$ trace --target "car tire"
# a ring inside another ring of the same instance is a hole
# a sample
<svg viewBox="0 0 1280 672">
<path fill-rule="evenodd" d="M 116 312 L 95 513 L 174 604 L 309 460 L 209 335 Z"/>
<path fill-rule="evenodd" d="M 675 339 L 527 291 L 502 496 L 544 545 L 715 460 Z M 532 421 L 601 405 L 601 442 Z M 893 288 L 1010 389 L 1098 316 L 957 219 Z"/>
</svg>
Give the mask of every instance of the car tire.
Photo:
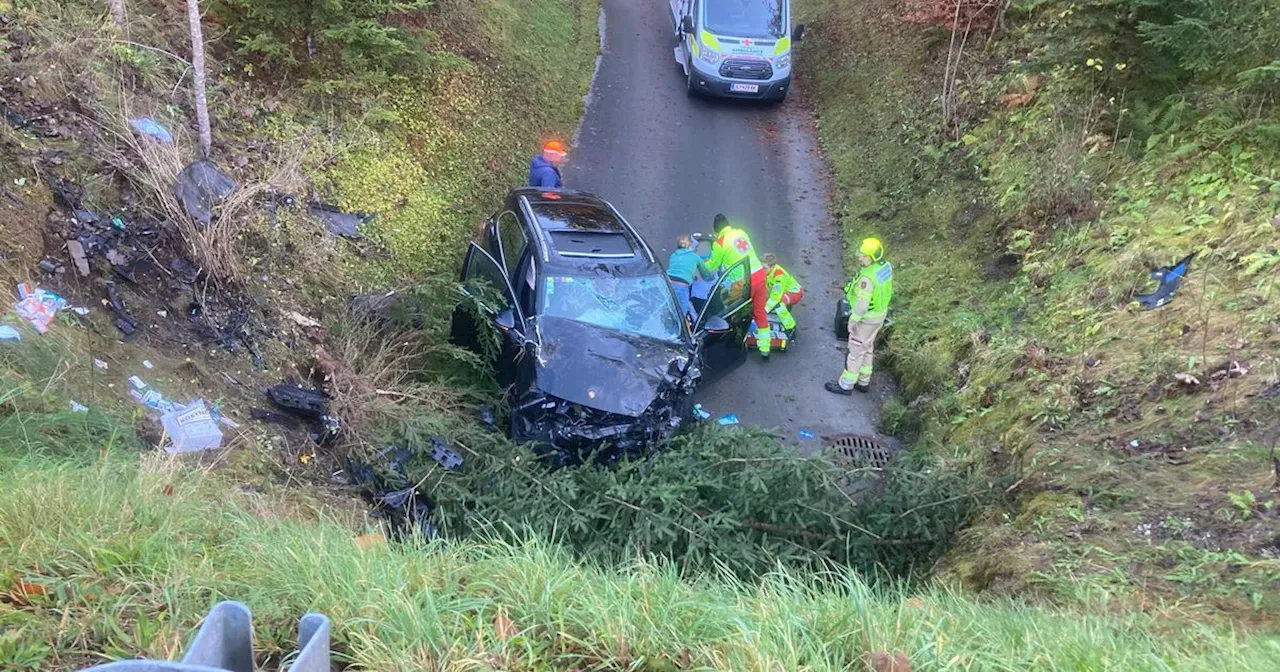
<svg viewBox="0 0 1280 672">
<path fill-rule="evenodd" d="M 688 98 L 695 98 L 699 95 L 694 82 L 694 69 L 690 60 L 686 62 L 686 93 Z"/>
<path fill-rule="evenodd" d="M 787 92 L 785 91 L 780 94 L 771 98 L 768 103 L 773 106 L 779 106 L 785 101 L 787 96 Z"/>
</svg>

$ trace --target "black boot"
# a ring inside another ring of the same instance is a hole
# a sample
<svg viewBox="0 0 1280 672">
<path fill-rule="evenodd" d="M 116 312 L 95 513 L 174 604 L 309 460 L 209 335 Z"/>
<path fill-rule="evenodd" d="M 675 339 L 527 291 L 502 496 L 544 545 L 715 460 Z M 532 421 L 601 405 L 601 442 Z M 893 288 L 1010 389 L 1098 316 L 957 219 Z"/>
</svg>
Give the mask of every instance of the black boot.
<svg viewBox="0 0 1280 672">
<path fill-rule="evenodd" d="M 869 384 L 861 384 L 859 383 L 854 385 L 853 389 L 861 393 L 866 393 L 870 391 L 870 387 Z"/>
<path fill-rule="evenodd" d="M 841 387 L 838 382 L 830 381 L 824 384 L 826 391 L 844 396 L 852 396 L 852 390 L 847 390 Z"/>
</svg>

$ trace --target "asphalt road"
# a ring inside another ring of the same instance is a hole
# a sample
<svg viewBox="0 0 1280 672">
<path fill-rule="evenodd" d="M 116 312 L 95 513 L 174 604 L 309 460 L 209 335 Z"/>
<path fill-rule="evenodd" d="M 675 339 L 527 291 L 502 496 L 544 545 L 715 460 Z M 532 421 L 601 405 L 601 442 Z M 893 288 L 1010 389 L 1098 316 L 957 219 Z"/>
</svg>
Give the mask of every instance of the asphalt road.
<svg viewBox="0 0 1280 672">
<path fill-rule="evenodd" d="M 786 352 L 776 354 L 766 363 L 753 351 L 743 367 L 699 391 L 698 400 L 713 414 L 735 413 L 744 424 L 777 429 L 794 440 L 803 428 L 821 437 L 845 433 L 873 434 L 884 381 L 877 380 L 870 395 L 838 396 L 824 391 L 823 382 L 837 378 L 845 361 L 843 346 L 833 335 L 834 309 L 844 283 L 839 234 L 829 214 L 829 191 L 810 116 L 795 92 L 781 107 L 686 98 L 684 75 L 672 55 L 675 44 L 666 0 L 604 0 L 604 47 L 577 142 L 564 169 L 566 187 L 591 191 L 611 201 L 648 241 L 664 262 L 680 232 L 710 231 L 714 215 L 721 211 L 747 230 L 760 253 L 772 252 L 803 284 L 806 296 L 795 310 L 800 335 Z"/>
</svg>

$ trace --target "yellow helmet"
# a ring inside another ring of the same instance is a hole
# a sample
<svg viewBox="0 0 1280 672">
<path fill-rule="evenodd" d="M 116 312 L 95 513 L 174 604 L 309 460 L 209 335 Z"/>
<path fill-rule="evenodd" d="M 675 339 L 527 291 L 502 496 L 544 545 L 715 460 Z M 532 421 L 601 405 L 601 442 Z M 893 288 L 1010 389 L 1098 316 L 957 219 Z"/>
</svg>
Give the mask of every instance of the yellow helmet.
<svg viewBox="0 0 1280 672">
<path fill-rule="evenodd" d="M 862 240 L 859 249 L 860 254 L 868 257 L 877 262 L 881 260 L 884 255 L 884 251 L 882 243 L 877 238 L 867 238 Z"/>
</svg>

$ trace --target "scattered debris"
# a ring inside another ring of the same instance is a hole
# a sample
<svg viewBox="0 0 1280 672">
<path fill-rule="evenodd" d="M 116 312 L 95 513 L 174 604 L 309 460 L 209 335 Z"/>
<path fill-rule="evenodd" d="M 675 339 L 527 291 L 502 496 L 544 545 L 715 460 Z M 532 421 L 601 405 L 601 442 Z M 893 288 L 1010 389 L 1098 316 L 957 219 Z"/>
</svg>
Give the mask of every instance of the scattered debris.
<svg viewBox="0 0 1280 672">
<path fill-rule="evenodd" d="M 451 448 L 446 440 L 441 437 L 434 437 L 430 440 L 432 448 L 429 456 L 447 470 L 451 471 L 455 471 L 463 465 L 463 458 L 455 451 Z"/>
<path fill-rule="evenodd" d="M 74 400 L 70 400 L 70 407 L 73 412 L 86 412 L 89 410 L 88 407 Z"/>
<path fill-rule="evenodd" d="M 287 316 L 297 325 L 306 328 L 320 328 L 322 324 L 295 311 L 291 311 Z"/>
<path fill-rule="evenodd" d="M 1146 310 L 1150 310 L 1161 307 L 1169 302 L 1187 274 L 1190 262 L 1195 255 L 1194 251 L 1172 266 L 1158 268 L 1151 272 L 1151 278 L 1159 283 L 1156 290 L 1150 293 L 1138 294 L 1135 298 Z"/>
<path fill-rule="evenodd" d="M 352 239 L 358 239 L 362 237 L 358 230 L 358 225 L 372 221 L 374 215 L 363 213 L 347 213 L 335 206 L 319 202 L 311 202 L 308 208 L 308 213 L 321 221 L 332 234 Z"/>
<path fill-rule="evenodd" d="M 71 307 L 70 310 L 74 313 L 80 316 L 88 316 L 90 312 L 87 307 Z"/>
<path fill-rule="evenodd" d="M 8 341 L 6 340 L 21 341 L 21 334 L 13 327 L 8 325 L 0 325 L 0 341 Z"/>
<path fill-rule="evenodd" d="M 169 131 L 162 125 L 149 117 L 142 117 L 130 120 L 130 125 L 139 133 L 153 138 L 165 144 L 171 143 L 173 139 Z"/>
<path fill-rule="evenodd" d="M 347 482 L 362 487 L 364 497 L 372 507 L 371 515 L 388 520 L 392 539 L 401 539 L 417 533 L 426 538 L 434 538 L 438 533 L 436 526 L 430 522 L 430 516 L 435 507 L 434 502 L 413 485 L 400 489 L 392 490 L 388 479 L 398 480 L 402 483 L 409 482 L 406 468 L 413 455 L 406 447 L 388 446 L 371 457 L 369 464 L 349 456 L 342 458 Z"/>
<path fill-rule="evenodd" d="M 148 360 L 143 360 L 142 364 L 145 368 L 149 369 L 153 369 L 154 367 L 153 363 Z"/>
<path fill-rule="evenodd" d="M 80 276 L 87 277 L 90 272 L 87 256 L 84 247 L 80 241 L 76 240 L 71 240 L 67 242 L 67 250 Z"/>
<path fill-rule="evenodd" d="M 39 334 L 43 334 L 47 332 L 52 321 L 58 310 L 66 306 L 67 301 L 54 293 L 38 288 L 34 288 L 28 283 L 20 283 L 17 287 L 20 298 L 14 308 L 20 316 L 29 321 Z"/>
<path fill-rule="evenodd" d="M 221 447 L 222 433 L 203 399 L 199 399 L 186 406 L 174 406 L 162 415 L 161 422 L 172 443 L 164 449 L 167 453 L 176 454 L 202 451 Z"/>
<path fill-rule="evenodd" d="M 740 421 L 736 415 L 732 414 L 727 414 L 716 421 L 723 426 L 738 425 Z"/>
<path fill-rule="evenodd" d="M 799 429 L 798 435 L 801 440 L 811 440 L 815 439 L 815 434 L 811 431 L 807 429 Z"/>
<path fill-rule="evenodd" d="M 1181 372 L 1174 374 L 1174 379 L 1180 383 L 1190 386 L 1199 386 L 1202 382 L 1192 374 Z"/>
<path fill-rule="evenodd" d="M 84 193 L 83 188 L 63 178 L 57 177 L 47 178 L 47 183 L 56 203 L 73 212 L 81 209 Z"/>
<path fill-rule="evenodd" d="M 693 410 L 693 415 L 696 419 L 701 420 L 705 420 L 710 418 L 711 414 L 703 409 L 702 405 L 699 403 L 694 405 Z"/>
<path fill-rule="evenodd" d="M 301 415 L 312 421 L 311 437 L 314 442 L 321 445 L 335 438 L 341 431 L 341 422 L 339 418 L 329 413 L 329 397 L 317 389 L 306 389 L 287 383 L 264 389 L 264 393 L 279 407 L 296 415 Z"/>
<path fill-rule="evenodd" d="M 494 432 L 498 431 L 498 427 L 496 425 L 496 417 L 494 411 L 491 409 L 486 407 L 484 408 L 480 408 L 477 414 L 479 422 L 490 432 Z"/>
<path fill-rule="evenodd" d="M 60 267 L 55 261 L 48 259 L 43 259 L 36 265 L 42 270 L 51 274 L 56 274 Z"/>
<path fill-rule="evenodd" d="M 265 394 L 278 406 L 289 411 L 315 418 L 319 418 L 328 414 L 329 404 L 327 395 L 316 389 L 306 389 L 285 383 L 270 387 L 265 390 Z"/>
<path fill-rule="evenodd" d="M 199 266 L 184 257 L 178 257 L 171 262 L 170 267 L 179 281 L 188 284 L 195 282 L 199 277 L 201 270 Z"/>
<path fill-rule="evenodd" d="M 178 176 L 175 186 L 175 194 L 182 203 L 188 214 L 198 223 L 207 225 L 213 220 L 213 208 L 236 189 L 236 183 L 207 159 L 201 159 L 187 166 Z"/>
<path fill-rule="evenodd" d="M 124 341 L 129 342 L 142 327 L 126 309 L 116 290 L 115 282 L 107 282 L 107 298 L 106 303 L 118 317 L 112 322 L 114 326 L 124 334 Z"/>
<path fill-rule="evenodd" d="M 106 370 L 109 368 L 107 362 L 94 358 L 93 363 L 95 367 L 102 370 Z"/>
</svg>

